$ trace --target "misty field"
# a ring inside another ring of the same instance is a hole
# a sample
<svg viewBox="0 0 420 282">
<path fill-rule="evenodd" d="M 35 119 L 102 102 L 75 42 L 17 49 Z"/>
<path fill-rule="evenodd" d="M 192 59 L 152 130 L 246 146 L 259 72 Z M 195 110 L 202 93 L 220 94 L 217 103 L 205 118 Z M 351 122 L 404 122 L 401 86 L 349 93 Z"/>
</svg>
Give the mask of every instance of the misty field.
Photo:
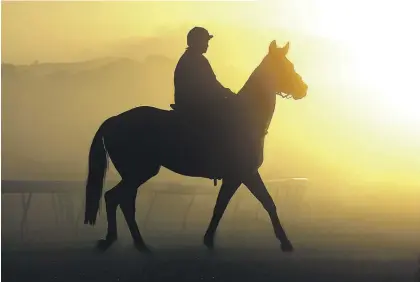
<svg viewBox="0 0 420 282">
<path fill-rule="evenodd" d="M 46 190 L 41 193 L 26 194 L 12 193 L 2 184 L 2 278 L 7 281 L 68 281 L 304 281 L 419 281 L 420 227 L 419 190 L 414 187 L 401 187 L 386 185 L 359 185 L 335 186 L 310 182 L 303 185 L 298 181 L 267 184 L 268 188 L 276 203 L 281 221 L 296 250 L 293 254 L 282 253 L 271 229 L 268 217 L 245 187 L 241 187 L 232 200 L 221 223 L 216 239 L 216 248 L 214 252 L 207 251 L 201 243 L 202 237 L 210 219 L 218 188 L 211 186 L 162 189 L 153 184 L 138 192 L 137 218 L 141 231 L 153 252 L 151 256 L 140 254 L 132 247 L 131 240 L 121 213 L 118 217 L 120 241 L 106 253 L 101 254 L 94 251 L 94 242 L 104 236 L 106 229 L 104 209 L 96 227 L 84 226 L 80 216 L 83 206 L 83 192 L 80 188 L 74 192 L 54 195 Z M 30 196 L 31 198 L 27 216 L 23 223 L 24 209 Z"/>
</svg>

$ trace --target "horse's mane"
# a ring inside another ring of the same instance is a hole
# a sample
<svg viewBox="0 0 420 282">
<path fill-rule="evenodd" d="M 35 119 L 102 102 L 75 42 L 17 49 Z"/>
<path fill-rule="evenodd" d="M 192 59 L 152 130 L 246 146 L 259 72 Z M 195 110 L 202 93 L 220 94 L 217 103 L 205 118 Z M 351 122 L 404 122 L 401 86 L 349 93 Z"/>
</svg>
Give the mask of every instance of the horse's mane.
<svg viewBox="0 0 420 282">
<path fill-rule="evenodd" d="M 260 76 L 262 71 L 263 71 L 266 64 L 266 60 L 267 56 L 266 55 L 260 63 L 252 72 L 245 83 L 244 83 L 243 87 L 239 90 L 237 95 L 244 96 L 248 95 L 254 91 L 255 91 L 254 87 L 258 87 L 260 85 L 254 85 L 258 80 L 259 76 Z"/>
</svg>

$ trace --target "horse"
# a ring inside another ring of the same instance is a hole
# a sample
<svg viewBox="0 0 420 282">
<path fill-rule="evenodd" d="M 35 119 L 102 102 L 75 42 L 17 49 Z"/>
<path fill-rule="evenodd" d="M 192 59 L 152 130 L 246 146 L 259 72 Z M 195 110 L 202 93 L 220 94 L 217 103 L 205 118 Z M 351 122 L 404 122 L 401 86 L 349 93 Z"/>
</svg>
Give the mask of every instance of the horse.
<svg viewBox="0 0 420 282">
<path fill-rule="evenodd" d="M 101 197 L 109 159 L 110 158 L 122 179 L 116 186 L 104 193 L 107 222 L 107 233 L 105 238 L 97 241 L 97 247 L 104 252 L 117 240 L 117 226 L 116 213 L 118 206 L 120 206 L 134 242 L 135 248 L 142 252 L 150 252 L 142 236 L 135 219 L 135 204 L 138 188 L 157 174 L 162 166 L 176 173 L 186 176 L 222 180 L 212 217 L 204 236 L 203 243 L 210 250 L 214 248 L 214 239 L 218 225 L 230 200 L 240 186 L 244 184 L 262 205 L 270 217 L 275 236 L 280 242 L 281 251 L 293 252 L 293 246 L 281 225 L 275 204 L 269 193 L 258 171 L 263 162 L 262 154 L 265 137 L 275 109 L 277 95 L 289 99 L 299 100 L 306 96 L 308 87 L 300 75 L 296 72 L 293 64 L 287 57 L 289 41 L 282 47 L 278 47 L 275 39 L 269 44 L 268 52 L 250 76 L 233 101 L 235 111 L 245 118 L 241 120 L 244 137 L 254 135 L 255 132 L 260 132 L 258 161 L 254 163 L 253 169 L 243 170 L 241 174 L 221 169 L 215 174 L 215 163 L 208 165 L 216 159 L 209 159 L 209 154 L 204 157 L 195 157 L 194 150 L 186 145 L 174 122 L 176 110 L 165 110 L 147 106 L 140 106 L 108 118 L 99 126 L 91 144 L 88 160 L 88 175 L 86 185 L 85 217 L 84 224 L 95 225 L 97 215 L 99 211 Z M 242 154 L 246 156 L 248 152 L 240 148 Z"/>
</svg>

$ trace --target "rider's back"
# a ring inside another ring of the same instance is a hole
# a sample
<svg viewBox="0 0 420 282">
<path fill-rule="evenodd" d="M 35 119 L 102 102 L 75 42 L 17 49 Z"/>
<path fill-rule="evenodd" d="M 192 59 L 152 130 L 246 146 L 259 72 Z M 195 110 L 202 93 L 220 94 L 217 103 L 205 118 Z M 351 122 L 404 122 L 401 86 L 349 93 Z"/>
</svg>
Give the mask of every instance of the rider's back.
<svg viewBox="0 0 420 282">
<path fill-rule="evenodd" d="M 211 87 L 210 82 L 216 78 L 207 59 L 202 54 L 188 50 L 187 50 L 181 57 L 175 69 L 174 77 L 175 91 L 175 103 L 178 107 L 187 108 L 197 108 L 209 104 L 215 97 L 218 93 L 210 93 L 210 89 Z"/>
</svg>

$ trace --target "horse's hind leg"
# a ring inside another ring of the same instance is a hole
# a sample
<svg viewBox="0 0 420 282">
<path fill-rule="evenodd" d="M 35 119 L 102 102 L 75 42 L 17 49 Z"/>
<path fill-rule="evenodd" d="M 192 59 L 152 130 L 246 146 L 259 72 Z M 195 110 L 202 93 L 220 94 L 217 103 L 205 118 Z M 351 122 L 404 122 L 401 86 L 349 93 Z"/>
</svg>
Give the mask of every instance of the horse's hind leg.
<svg viewBox="0 0 420 282">
<path fill-rule="evenodd" d="M 149 251 L 140 233 L 135 217 L 136 205 L 135 206 L 137 192 L 137 188 L 152 177 L 147 177 L 147 179 L 139 181 L 127 181 L 126 183 L 128 192 L 121 199 L 120 206 L 126 221 L 134 242 L 135 247 L 140 251 L 148 252 Z"/>
<path fill-rule="evenodd" d="M 214 209 L 212 218 L 204 237 L 204 244 L 210 249 L 212 249 L 214 245 L 214 236 L 219 223 L 230 200 L 241 184 L 241 181 L 227 180 L 223 180 L 223 183 L 220 189 Z"/>
<path fill-rule="evenodd" d="M 264 208 L 268 213 L 271 220 L 274 231 L 276 236 L 281 242 L 281 247 L 283 251 L 293 251 L 293 247 L 280 223 L 277 213 L 276 206 L 272 198 L 268 192 L 259 173 L 257 173 L 249 177 L 244 182 L 244 183 L 253 195 L 260 201 Z"/>
<path fill-rule="evenodd" d="M 135 218 L 135 205 L 137 190 L 137 188 L 156 174 L 142 178 L 145 180 L 134 180 L 132 179 L 128 180 L 123 178 L 117 185 L 105 193 L 104 198 L 105 196 L 108 227 L 107 234 L 105 239 L 98 242 L 98 248 L 102 250 L 108 249 L 117 239 L 117 230 L 116 211 L 119 204 L 126 220 L 131 234 L 137 248 L 145 246 L 144 242 L 139 231 Z"/>
<path fill-rule="evenodd" d="M 106 213 L 108 226 L 107 229 L 107 234 L 104 240 L 99 240 L 97 247 L 102 250 L 108 249 L 117 239 L 117 230 L 116 211 L 119 204 L 119 198 L 118 194 L 119 194 L 123 184 L 122 180 L 114 187 L 107 191 L 104 195 L 106 206 Z"/>
</svg>

